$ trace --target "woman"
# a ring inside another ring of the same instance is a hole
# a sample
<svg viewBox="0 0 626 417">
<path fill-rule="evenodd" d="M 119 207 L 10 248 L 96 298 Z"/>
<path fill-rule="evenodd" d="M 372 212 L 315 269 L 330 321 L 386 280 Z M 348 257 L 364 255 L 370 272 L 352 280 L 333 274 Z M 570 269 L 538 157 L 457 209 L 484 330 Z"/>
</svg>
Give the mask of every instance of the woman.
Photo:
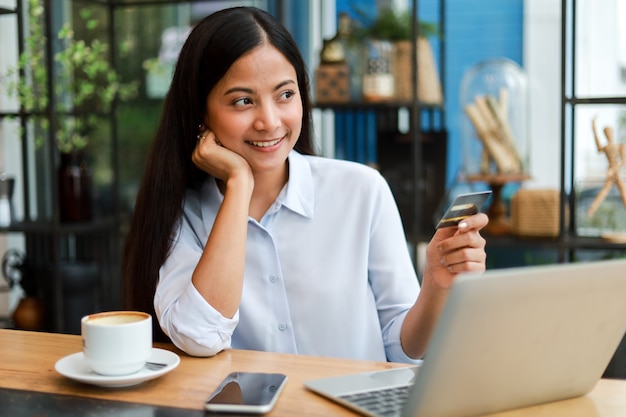
<svg viewBox="0 0 626 417">
<path fill-rule="evenodd" d="M 433 328 L 456 273 L 485 270 L 484 240 L 478 232 L 488 223 L 485 214 L 473 215 L 457 227 L 439 230 L 429 244 L 421 291 L 407 250 L 399 214 L 388 185 L 377 171 L 359 164 L 313 156 L 309 84 L 304 62 L 290 34 L 270 14 L 254 8 L 238 7 L 217 12 L 201 21 L 192 31 L 182 49 L 136 203 L 135 214 L 127 242 L 124 264 L 129 308 L 152 311 L 152 300 L 160 327 L 179 348 L 194 356 L 211 356 L 228 347 L 353 358 L 410 362 L 423 356 Z"/>
</svg>

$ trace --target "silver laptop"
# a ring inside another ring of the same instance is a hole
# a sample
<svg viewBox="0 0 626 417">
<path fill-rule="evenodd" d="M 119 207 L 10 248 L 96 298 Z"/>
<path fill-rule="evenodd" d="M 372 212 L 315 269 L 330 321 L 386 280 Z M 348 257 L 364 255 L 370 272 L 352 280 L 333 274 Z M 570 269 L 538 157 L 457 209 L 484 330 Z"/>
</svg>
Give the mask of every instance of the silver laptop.
<svg viewBox="0 0 626 417">
<path fill-rule="evenodd" d="M 582 263 L 503 269 L 459 276 L 452 289 L 421 366 L 380 371 L 305 381 L 308 389 L 369 416 L 438 417 L 476 416 L 584 395 L 593 388 L 602 375 L 626 331 L 626 259 Z M 402 403 L 396 411 L 381 411 L 386 402 L 391 402 L 397 391 Z M 372 392 L 386 391 L 385 399 L 371 397 Z"/>
</svg>

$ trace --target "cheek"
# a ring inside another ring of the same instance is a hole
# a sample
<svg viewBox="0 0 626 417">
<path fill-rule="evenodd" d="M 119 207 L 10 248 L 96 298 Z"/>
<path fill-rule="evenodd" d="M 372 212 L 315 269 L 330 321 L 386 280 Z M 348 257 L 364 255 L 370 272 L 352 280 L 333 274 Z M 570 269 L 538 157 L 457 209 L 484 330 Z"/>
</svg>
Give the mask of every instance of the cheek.
<svg viewBox="0 0 626 417">
<path fill-rule="evenodd" d="M 234 117 L 227 114 L 221 114 L 216 117 L 209 118 L 209 127 L 218 138 L 222 144 L 226 145 L 232 141 L 242 137 L 245 131 L 246 122 L 240 117 Z"/>
<path fill-rule="evenodd" d="M 299 137 L 302 127 L 303 117 L 303 113 L 302 106 L 298 106 L 293 112 L 291 112 L 288 118 L 288 123 L 291 129 L 295 133 L 297 133 L 297 137 Z"/>
</svg>

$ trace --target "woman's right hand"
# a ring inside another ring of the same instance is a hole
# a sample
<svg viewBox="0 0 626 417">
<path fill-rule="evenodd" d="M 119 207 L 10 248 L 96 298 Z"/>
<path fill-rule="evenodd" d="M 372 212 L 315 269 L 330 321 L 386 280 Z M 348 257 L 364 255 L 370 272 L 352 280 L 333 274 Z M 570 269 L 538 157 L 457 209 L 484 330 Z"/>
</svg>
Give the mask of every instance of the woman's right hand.
<svg viewBox="0 0 626 417">
<path fill-rule="evenodd" d="M 251 167 L 242 156 L 222 145 L 214 133 L 207 129 L 202 132 L 192 156 L 193 163 L 200 169 L 217 179 L 217 184 L 223 195 L 223 200 L 215 218 L 201 256 L 192 276 L 192 283 L 205 300 L 225 317 L 234 318 L 241 300 L 245 263 L 246 243 L 250 204 L 254 185 L 254 180 Z"/>
<path fill-rule="evenodd" d="M 196 166 L 210 175 L 227 183 L 229 179 L 237 176 L 242 173 L 252 180 L 252 174 L 251 169 L 247 161 L 240 155 L 224 147 L 219 141 L 214 133 L 207 129 L 202 132 L 195 148 L 192 154 L 192 161 Z"/>
</svg>

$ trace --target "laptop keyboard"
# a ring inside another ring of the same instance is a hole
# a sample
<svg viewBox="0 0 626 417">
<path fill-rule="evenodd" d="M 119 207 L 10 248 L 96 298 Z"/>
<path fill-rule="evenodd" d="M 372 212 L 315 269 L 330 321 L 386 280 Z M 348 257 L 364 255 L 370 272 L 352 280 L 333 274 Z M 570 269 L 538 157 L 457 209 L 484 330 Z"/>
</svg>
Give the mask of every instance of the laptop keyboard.
<svg viewBox="0 0 626 417">
<path fill-rule="evenodd" d="M 345 395 L 338 397 L 343 400 L 353 404 L 361 408 L 374 415 L 387 417 L 400 416 L 402 410 L 408 398 L 409 390 L 410 386 L 399 386 L 399 387 Z"/>
</svg>

